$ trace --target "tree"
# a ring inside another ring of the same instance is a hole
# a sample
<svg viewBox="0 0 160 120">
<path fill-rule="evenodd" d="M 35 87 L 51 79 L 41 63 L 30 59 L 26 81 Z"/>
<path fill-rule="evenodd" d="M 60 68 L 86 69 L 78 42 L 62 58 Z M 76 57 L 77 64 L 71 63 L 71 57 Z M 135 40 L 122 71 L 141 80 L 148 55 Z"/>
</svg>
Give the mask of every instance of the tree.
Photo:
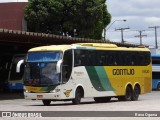
<svg viewBox="0 0 160 120">
<path fill-rule="evenodd" d="M 106 0 L 55 0 L 29 0 L 29 2 L 25 9 L 25 18 L 27 22 L 28 26 L 28 30 L 34 32 L 39 32 L 50 33 L 60 35 L 66 35 L 86 38 L 101 39 L 103 29 L 109 24 L 111 19 L 111 15 L 108 13 L 106 3 L 105 5 Z M 75 31 L 73 30 L 76 30 L 76 34 L 75 36 Z"/>
</svg>

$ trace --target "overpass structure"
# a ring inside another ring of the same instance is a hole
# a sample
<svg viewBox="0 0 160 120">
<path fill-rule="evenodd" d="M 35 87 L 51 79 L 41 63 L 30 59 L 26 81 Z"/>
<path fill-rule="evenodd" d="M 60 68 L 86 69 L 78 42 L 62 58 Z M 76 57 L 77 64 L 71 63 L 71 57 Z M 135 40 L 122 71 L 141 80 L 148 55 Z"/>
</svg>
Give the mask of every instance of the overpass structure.
<svg viewBox="0 0 160 120">
<path fill-rule="evenodd" d="M 119 46 L 128 47 L 135 47 L 138 45 L 131 44 L 119 43 L 115 42 L 111 42 L 100 40 L 89 39 L 83 38 L 70 37 L 57 35 L 51 34 L 38 33 L 28 32 L 12 30 L 4 29 L 0 29 L 0 45 L 8 45 L 25 46 L 29 46 L 29 47 L 33 46 L 50 45 L 65 44 L 82 43 L 100 43 L 111 43 L 115 44 Z"/>
</svg>

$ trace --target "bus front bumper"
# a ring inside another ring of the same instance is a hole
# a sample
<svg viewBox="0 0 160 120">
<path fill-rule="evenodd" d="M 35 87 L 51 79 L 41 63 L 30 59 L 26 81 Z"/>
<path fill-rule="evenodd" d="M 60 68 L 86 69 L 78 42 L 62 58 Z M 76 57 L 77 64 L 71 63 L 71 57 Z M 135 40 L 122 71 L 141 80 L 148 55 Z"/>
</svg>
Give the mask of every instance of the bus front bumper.
<svg viewBox="0 0 160 120">
<path fill-rule="evenodd" d="M 46 99 L 55 100 L 63 99 L 60 95 L 60 93 L 28 93 L 24 92 L 24 96 L 26 100 L 42 100 Z"/>
</svg>

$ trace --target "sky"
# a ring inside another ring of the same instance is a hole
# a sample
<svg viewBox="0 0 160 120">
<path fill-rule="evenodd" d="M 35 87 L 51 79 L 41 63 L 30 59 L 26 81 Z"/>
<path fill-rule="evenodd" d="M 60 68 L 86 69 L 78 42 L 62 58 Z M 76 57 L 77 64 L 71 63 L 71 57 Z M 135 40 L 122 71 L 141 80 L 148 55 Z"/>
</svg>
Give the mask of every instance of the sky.
<svg viewBox="0 0 160 120">
<path fill-rule="evenodd" d="M 148 27 L 160 26 L 160 0 L 107 0 L 107 7 L 109 12 L 112 16 L 112 20 L 110 24 L 108 25 L 106 29 L 108 29 L 106 32 L 106 38 L 107 38 L 112 41 L 119 42 L 121 42 L 121 32 L 119 31 L 115 31 L 115 29 L 126 28 L 130 27 L 129 28 L 131 29 L 125 29 L 123 33 L 125 42 L 128 43 L 140 44 L 140 38 L 134 36 L 140 35 L 140 32 L 138 31 L 143 31 L 142 34 L 143 35 L 148 35 L 143 37 L 142 38 L 142 44 L 148 45 L 152 48 L 155 47 L 155 30 L 154 28 L 150 28 Z M 160 48 L 160 28 L 157 28 L 157 37 L 158 45 Z M 126 20 L 126 22 L 122 21 L 120 20 Z"/>
</svg>

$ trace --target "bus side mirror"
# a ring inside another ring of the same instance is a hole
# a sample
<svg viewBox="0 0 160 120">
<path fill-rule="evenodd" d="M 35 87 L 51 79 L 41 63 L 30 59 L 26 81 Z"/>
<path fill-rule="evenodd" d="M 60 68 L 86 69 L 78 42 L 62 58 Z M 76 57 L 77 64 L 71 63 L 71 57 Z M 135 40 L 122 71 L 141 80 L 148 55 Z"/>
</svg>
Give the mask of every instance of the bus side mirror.
<svg viewBox="0 0 160 120">
<path fill-rule="evenodd" d="M 57 62 L 56 69 L 57 74 L 61 72 L 61 68 L 62 60 L 60 60 Z"/>
<path fill-rule="evenodd" d="M 16 68 L 16 72 L 19 73 L 20 73 L 20 68 L 21 66 L 24 62 L 24 60 L 20 60 L 17 64 Z"/>
</svg>

